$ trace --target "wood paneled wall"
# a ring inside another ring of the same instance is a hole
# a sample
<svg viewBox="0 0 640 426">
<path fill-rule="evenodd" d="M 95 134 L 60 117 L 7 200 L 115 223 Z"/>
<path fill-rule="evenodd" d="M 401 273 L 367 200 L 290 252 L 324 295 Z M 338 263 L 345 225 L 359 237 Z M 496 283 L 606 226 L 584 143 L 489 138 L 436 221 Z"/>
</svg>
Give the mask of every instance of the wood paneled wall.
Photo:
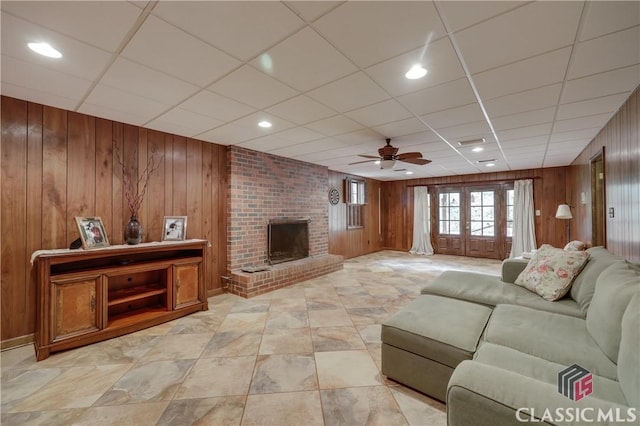
<svg viewBox="0 0 640 426">
<path fill-rule="evenodd" d="M 1 337 L 2 342 L 30 335 L 35 329 L 35 286 L 31 276 L 30 255 L 37 249 L 67 248 L 79 235 L 74 218 L 78 216 L 101 216 L 111 244 L 122 244 L 124 227 L 130 216 L 123 192 L 122 171 L 115 159 L 112 143 L 116 141 L 125 159 L 125 166 L 135 175 L 146 167 L 148 156 L 164 159 L 150 179 L 147 193 L 139 213 L 139 219 L 145 230 L 145 241 L 160 241 L 164 215 L 188 215 L 187 238 L 208 239 L 212 245 L 208 252 L 206 284 L 209 294 L 221 292 L 220 276 L 226 273 L 226 202 L 227 180 L 226 147 L 2 96 L 1 190 L 2 204 L 0 209 L 1 285 L 2 308 Z"/>
<path fill-rule="evenodd" d="M 360 177 L 339 172 L 329 170 L 329 188 L 337 188 L 340 192 L 340 202 L 336 205 L 329 205 L 329 253 L 341 255 L 346 259 L 381 250 L 382 240 L 380 232 L 380 195 L 381 182 L 373 179 L 366 179 L 368 203 L 365 207 L 364 227 L 360 229 L 347 229 L 347 208 L 345 202 L 345 189 L 344 180 L 349 177 L 364 179 Z"/>
<path fill-rule="evenodd" d="M 636 262 L 640 262 L 640 88 L 636 90 L 594 139 L 576 159 L 570 167 L 568 184 L 569 190 L 573 195 L 574 216 L 572 232 L 572 238 L 590 242 L 592 238 L 590 160 L 604 148 L 606 207 L 614 209 L 614 218 L 606 217 L 606 247 L 614 253 Z M 586 194 L 586 204 L 579 204 L 581 191 Z"/>
<path fill-rule="evenodd" d="M 558 247 L 566 245 L 567 221 L 555 219 L 555 214 L 558 204 L 565 203 L 566 199 L 565 189 L 566 167 L 557 168 L 535 169 L 431 178 L 400 181 L 382 182 L 383 244 L 385 248 L 407 251 L 412 247 L 413 219 L 413 186 L 446 185 L 470 185 L 488 182 L 504 182 L 530 178 L 534 179 L 534 205 L 536 210 L 540 210 L 540 216 L 536 216 L 536 238 L 538 246 L 545 243 Z"/>
</svg>

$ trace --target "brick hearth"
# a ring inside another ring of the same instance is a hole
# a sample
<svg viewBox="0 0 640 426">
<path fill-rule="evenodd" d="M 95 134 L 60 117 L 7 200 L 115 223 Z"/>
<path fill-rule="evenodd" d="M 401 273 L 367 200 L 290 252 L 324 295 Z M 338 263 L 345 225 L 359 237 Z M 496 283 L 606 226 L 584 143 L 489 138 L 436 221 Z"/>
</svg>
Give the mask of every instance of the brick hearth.
<svg viewBox="0 0 640 426">
<path fill-rule="evenodd" d="M 228 154 L 229 174 L 228 206 L 228 241 L 227 245 L 228 263 L 228 291 L 246 297 L 250 297 L 334 271 L 342 268 L 342 257 L 329 255 L 328 250 L 329 231 L 328 226 L 328 171 L 326 167 L 233 146 L 229 146 Z M 243 268 L 267 266 L 267 226 L 270 219 L 292 219 L 309 217 L 309 258 L 272 266 L 269 271 L 250 273 L 241 272 Z"/>
</svg>

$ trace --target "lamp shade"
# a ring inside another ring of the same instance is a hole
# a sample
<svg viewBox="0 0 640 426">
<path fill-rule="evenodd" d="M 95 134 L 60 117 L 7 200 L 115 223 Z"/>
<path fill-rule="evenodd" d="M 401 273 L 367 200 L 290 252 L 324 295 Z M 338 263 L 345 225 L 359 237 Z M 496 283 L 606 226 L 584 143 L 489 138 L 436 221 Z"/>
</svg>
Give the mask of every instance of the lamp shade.
<svg viewBox="0 0 640 426">
<path fill-rule="evenodd" d="M 392 169 L 394 166 L 396 162 L 396 160 L 381 160 L 380 164 L 380 168 L 383 169 Z"/>
<path fill-rule="evenodd" d="M 558 219 L 572 219 L 573 217 L 570 208 L 570 206 L 566 204 L 560 204 L 557 209 L 555 217 Z"/>
</svg>

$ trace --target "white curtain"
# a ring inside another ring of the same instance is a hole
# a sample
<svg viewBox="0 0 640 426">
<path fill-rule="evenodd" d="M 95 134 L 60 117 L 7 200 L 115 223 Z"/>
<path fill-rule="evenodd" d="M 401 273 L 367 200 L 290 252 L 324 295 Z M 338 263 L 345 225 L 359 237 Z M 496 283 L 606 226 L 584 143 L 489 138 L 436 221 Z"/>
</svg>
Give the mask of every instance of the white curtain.
<svg viewBox="0 0 640 426">
<path fill-rule="evenodd" d="M 535 225 L 533 195 L 533 181 L 529 179 L 527 180 L 514 181 L 514 212 L 513 225 L 512 246 L 510 256 L 512 258 L 519 256 L 524 252 L 529 252 L 536 249 Z"/>
<path fill-rule="evenodd" d="M 414 187 L 414 211 L 413 234 L 413 244 L 410 253 L 424 255 L 433 255 L 433 249 L 431 243 L 430 220 L 430 199 L 427 187 Z"/>
</svg>

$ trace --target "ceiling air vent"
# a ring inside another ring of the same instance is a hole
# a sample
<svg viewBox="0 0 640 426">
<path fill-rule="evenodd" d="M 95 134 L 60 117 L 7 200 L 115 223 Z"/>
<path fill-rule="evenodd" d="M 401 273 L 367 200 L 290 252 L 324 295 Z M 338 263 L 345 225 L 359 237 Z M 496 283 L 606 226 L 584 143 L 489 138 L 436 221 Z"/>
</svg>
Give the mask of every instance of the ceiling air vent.
<svg viewBox="0 0 640 426">
<path fill-rule="evenodd" d="M 477 162 L 482 164 L 483 163 L 489 163 L 494 162 L 497 160 L 495 159 L 484 159 L 482 160 L 478 160 Z"/>
<path fill-rule="evenodd" d="M 476 138 L 478 139 L 473 139 L 462 141 L 458 141 L 458 145 L 462 147 L 474 146 L 486 143 L 485 138 Z"/>
</svg>

